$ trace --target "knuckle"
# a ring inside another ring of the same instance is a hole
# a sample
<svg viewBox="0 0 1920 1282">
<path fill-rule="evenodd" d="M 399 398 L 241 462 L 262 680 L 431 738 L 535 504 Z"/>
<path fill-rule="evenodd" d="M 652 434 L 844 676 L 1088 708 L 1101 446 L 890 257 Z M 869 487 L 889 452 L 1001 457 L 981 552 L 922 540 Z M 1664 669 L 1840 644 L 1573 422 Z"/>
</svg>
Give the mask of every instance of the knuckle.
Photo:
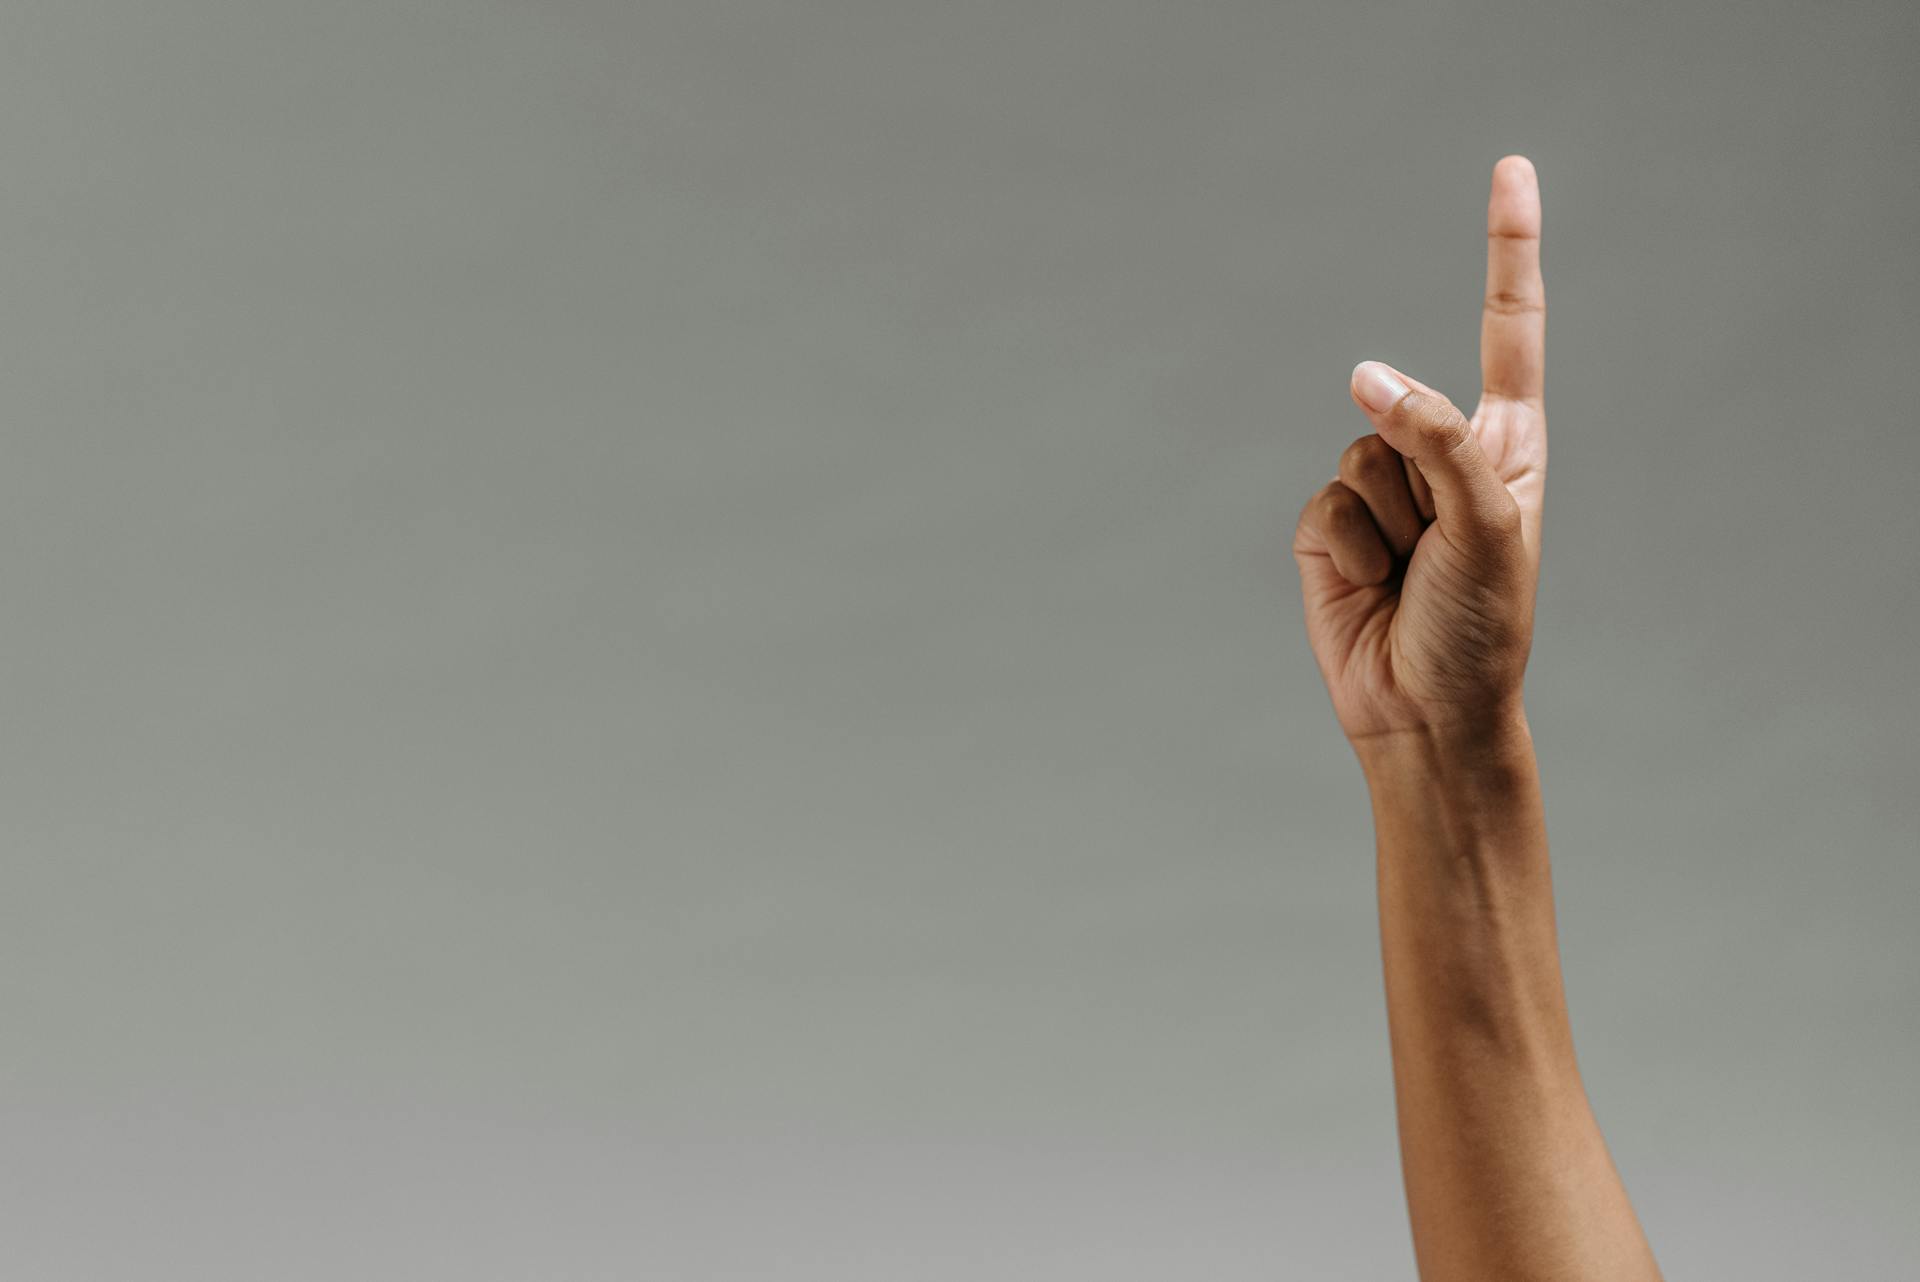
<svg viewBox="0 0 1920 1282">
<path fill-rule="evenodd" d="M 1545 314 L 1545 305 L 1541 298 L 1531 290 L 1497 289 L 1486 293 L 1484 301 L 1485 310 L 1498 315 L 1512 315 Z"/>
<path fill-rule="evenodd" d="M 1303 506 L 1296 525 L 1298 530 L 1322 529 L 1328 524 L 1329 504 L 1329 487 L 1323 487 L 1312 494 Z"/>
<path fill-rule="evenodd" d="M 1450 404 L 1430 405 L 1423 406 L 1415 427 L 1423 445 L 1432 450 L 1449 453 L 1462 447 L 1469 439 L 1470 429 L 1464 418 Z"/>
<path fill-rule="evenodd" d="M 1389 476 L 1389 469 L 1398 465 L 1393 449 L 1378 435 L 1370 434 L 1354 440 L 1341 455 L 1340 472 L 1342 477 L 1365 482 L 1377 482 Z"/>
<path fill-rule="evenodd" d="M 1337 481 L 1323 492 L 1322 508 L 1324 520 L 1328 528 L 1341 531 L 1349 531 L 1356 528 L 1361 512 L 1360 501 L 1353 491 Z"/>
<path fill-rule="evenodd" d="M 1391 413 L 1393 430 L 1415 444 L 1421 453 L 1450 452 L 1465 444 L 1471 433 L 1465 418 L 1455 406 L 1444 397 L 1416 391 L 1405 398 Z"/>
</svg>

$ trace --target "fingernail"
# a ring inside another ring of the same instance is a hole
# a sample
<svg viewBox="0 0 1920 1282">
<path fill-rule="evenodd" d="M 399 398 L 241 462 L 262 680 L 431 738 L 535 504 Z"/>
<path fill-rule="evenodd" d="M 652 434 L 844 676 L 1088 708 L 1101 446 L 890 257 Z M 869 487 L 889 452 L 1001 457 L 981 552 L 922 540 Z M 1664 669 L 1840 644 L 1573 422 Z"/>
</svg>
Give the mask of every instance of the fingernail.
<svg viewBox="0 0 1920 1282">
<path fill-rule="evenodd" d="M 1359 400 L 1374 413 L 1383 413 L 1389 410 L 1411 390 L 1391 368 L 1379 362 L 1365 361 L 1356 366 L 1352 378 L 1352 386 Z"/>
</svg>

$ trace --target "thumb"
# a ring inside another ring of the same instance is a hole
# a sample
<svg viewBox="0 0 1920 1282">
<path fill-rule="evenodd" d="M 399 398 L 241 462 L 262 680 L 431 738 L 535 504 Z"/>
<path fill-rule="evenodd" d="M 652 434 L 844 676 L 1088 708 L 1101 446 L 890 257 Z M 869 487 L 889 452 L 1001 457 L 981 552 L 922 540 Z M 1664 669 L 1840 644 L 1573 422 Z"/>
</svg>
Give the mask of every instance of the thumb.
<svg viewBox="0 0 1920 1282">
<path fill-rule="evenodd" d="M 1366 361 L 1355 367 L 1350 387 L 1354 400 L 1366 412 L 1377 433 L 1400 454 L 1414 460 L 1433 493 L 1437 522 L 1449 538 L 1478 543 L 1503 540 L 1519 532 L 1519 507 L 1490 464 L 1465 417 L 1449 400 L 1380 362 Z"/>
</svg>

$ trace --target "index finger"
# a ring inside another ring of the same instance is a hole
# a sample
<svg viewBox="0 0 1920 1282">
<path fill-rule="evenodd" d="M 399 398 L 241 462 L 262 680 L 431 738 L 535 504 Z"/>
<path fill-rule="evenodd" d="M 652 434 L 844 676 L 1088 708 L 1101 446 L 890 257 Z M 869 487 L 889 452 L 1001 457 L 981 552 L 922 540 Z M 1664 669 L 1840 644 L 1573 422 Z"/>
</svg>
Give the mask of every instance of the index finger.
<svg viewBox="0 0 1920 1282">
<path fill-rule="evenodd" d="M 1545 297 L 1540 267 L 1541 204 L 1534 166 L 1523 156 L 1505 156 L 1494 168 L 1488 211 L 1488 268 L 1482 327 L 1482 381 L 1484 397 L 1540 403 L 1544 392 Z"/>
</svg>

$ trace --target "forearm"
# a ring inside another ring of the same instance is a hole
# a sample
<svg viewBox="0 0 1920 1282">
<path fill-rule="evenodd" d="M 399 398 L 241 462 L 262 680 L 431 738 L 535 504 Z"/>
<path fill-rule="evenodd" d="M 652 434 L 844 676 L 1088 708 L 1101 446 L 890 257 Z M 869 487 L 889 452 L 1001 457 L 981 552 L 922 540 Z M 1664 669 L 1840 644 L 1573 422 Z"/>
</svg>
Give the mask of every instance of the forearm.
<svg viewBox="0 0 1920 1282">
<path fill-rule="evenodd" d="M 1535 758 L 1524 718 L 1516 708 L 1465 727 L 1374 736 L 1355 745 L 1372 793 L 1377 836 L 1380 919 L 1403 1164 L 1416 1249 L 1424 1282 L 1476 1279 L 1634 1282 L 1659 1276 L 1592 1116 L 1576 1066 L 1560 975 L 1545 830 Z"/>
</svg>

